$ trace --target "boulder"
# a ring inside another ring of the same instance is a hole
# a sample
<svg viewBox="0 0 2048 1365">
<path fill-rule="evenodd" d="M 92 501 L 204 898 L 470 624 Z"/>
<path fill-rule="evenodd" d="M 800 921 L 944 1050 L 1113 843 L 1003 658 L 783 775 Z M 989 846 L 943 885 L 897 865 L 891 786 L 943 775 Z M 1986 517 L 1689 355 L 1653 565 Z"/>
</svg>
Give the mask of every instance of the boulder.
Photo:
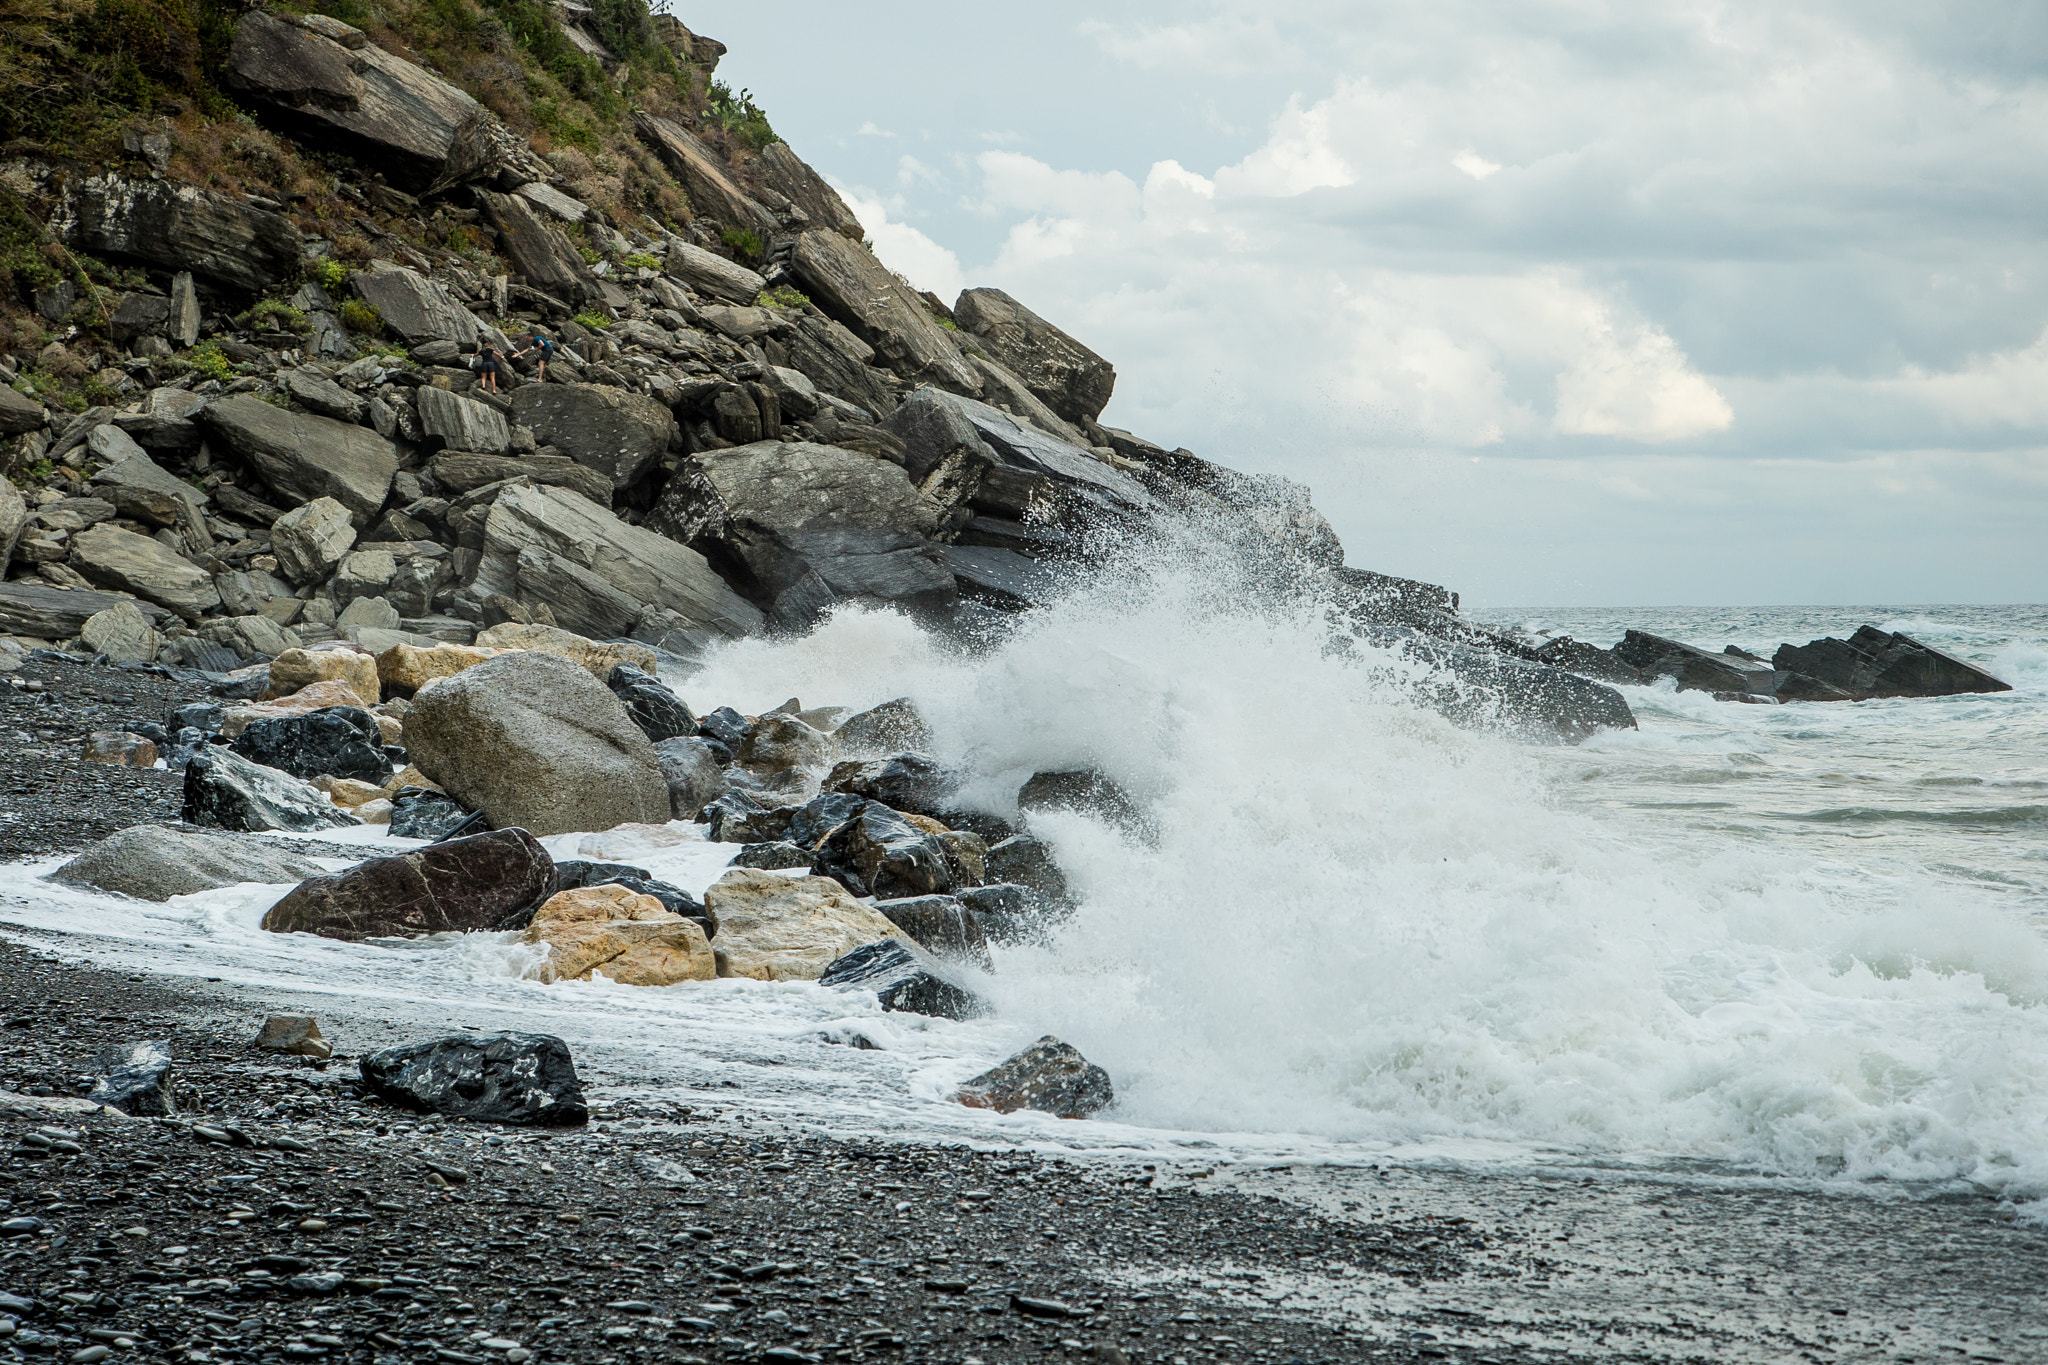
<svg viewBox="0 0 2048 1365">
<path fill-rule="evenodd" d="M 1109 1106 L 1115 1099 L 1109 1074 L 1088 1061 L 1070 1045 L 1048 1035 L 997 1066 L 965 1082 L 954 1096 L 962 1105 L 1008 1113 L 1025 1108 L 1047 1112 L 1061 1118 L 1085 1118 Z"/>
<path fill-rule="evenodd" d="M 76 178 L 69 183 L 50 223 L 51 232 L 74 251 L 144 262 L 168 271 L 187 271 L 218 286 L 247 294 L 265 293 L 295 275 L 300 267 L 299 233 L 287 217 L 194 185 L 102 174 Z"/>
<path fill-rule="evenodd" d="M 511 436 L 510 425 L 503 413 L 485 403 L 430 386 L 423 386 L 415 391 L 415 403 L 423 433 L 443 447 L 494 455 L 503 453 L 510 445 Z"/>
<path fill-rule="evenodd" d="M 1681 690 L 1769 694 L 1774 691 L 1771 665 L 1739 655 L 1712 652 L 1642 631 L 1630 630 L 1612 652 L 1614 658 L 1648 677 L 1673 677 Z"/>
<path fill-rule="evenodd" d="M 392 837 L 433 841 L 445 838 L 477 819 L 477 814 L 444 793 L 415 787 L 401 787 L 392 799 L 390 833 Z"/>
<path fill-rule="evenodd" d="M 475 199 L 497 236 L 497 246 L 517 274 L 523 275 L 530 286 L 570 303 L 578 303 L 599 296 L 598 282 L 580 254 L 561 231 L 538 214 L 530 202 L 519 196 L 478 191 Z"/>
<path fill-rule="evenodd" d="M 1356 639 L 1402 658 L 1410 665 L 1408 686 L 1417 703 L 1435 709 L 1458 724 L 1498 731 L 1535 742 L 1575 742 L 1605 729 L 1635 729 L 1635 720 L 1624 698 L 1615 689 L 1562 670 L 1508 656 L 1494 650 L 1428 636 L 1402 625 L 1359 624 L 1352 627 Z"/>
<path fill-rule="evenodd" d="M 820 391 L 839 399 L 860 414 L 857 422 L 849 409 L 833 409 L 832 421 L 837 431 L 834 442 L 865 447 L 882 433 L 866 423 L 896 407 L 896 395 L 887 372 L 873 367 L 876 351 L 839 322 L 825 315 L 803 312 L 788 319 L 794 325 L 776 338 L 788 352 L 787 364 L 802 372 Z"/>
<path fill-rule="evenodd" d="M 368 407 L 363 398 L 342 388 L 317 370 L 303 367 L 285 372 L 279 376 L 280 387 L 301 407 L 315 414 L 350 423 L 359 422 Z"/>
<path fill-rule="evenodd" d="M 843 762 L 835 766 L 822 785 L 824 791 L 845 793 L 880 802 L 898 811 L 941 818 L 952 806 L 956 779 L 932 760 L 915 754 L 904 753 L 880 760 Z"/>
<path fill-rule="evenodd" d="M 476 647 L 502 652 L 521 650 L 550 654 L 578 665 L 600 680 L 606 678 L 621 663 L 627 663 L 650 675 L 656 670 L 657 662 L 649 649 L 628 641 L 599 643 L 558 627 L 507 622 L 478 633 Z"/>
<path fill-rule="evenodd" d="M 958 898 L 946 894 L 878 900 L 873 907 L 927 952 L 942 958 L 975 961 L 986 968 L 990 960 L 988 940 L 974 913 Z"/>
<path fill-rule="evenodd" d="M 939 603 L 952 598 L 955 583 L 934 540 L 941 528 L 943 510 L 927 499 L 896 464 L 846 449 L 806 443 L 760 443 L 692 455 L 672 479 L 648 524 L 704 555 L 775 624 L 804 625 L 836 600 Z"/>
<path fill-rule="evenodd" d="M 552 1035 L 503 1033 L 493 1035 L 456 1034 L 435 1041 L 386 1049 L 364 1057 L 359 1067 L 366 1087 L 378 1097 L 405 1108 L 492 1123 L 546 1126 L 577 1126 L 588 1122 L 588 1107 L 565 1041 Z"/>
<path fill-rule="evenodd" d="M 727 790 L 727 778 L 708 741 L 692 736 L 666 738 L 655 743 L 656 760 L 668 789 L 672 818 L 679 820 L 696 821 L 707 806 Z M 808 866 L 807 856 L 802 862 Z"/>
<path fill-rule="evenodd" d="M 152 768 L 158 760 L 157 746 L 153 741 L 127 731 L 93 731 L 87 735 L 81 746 L 81 761 L 100 762 L 135 768 Z"/>
<path fill-rule="evenodd" d="M 708 937 L 714 930 L 701 901 L 682 888 L 654 878 L 648 870 L 624 864 L 582 860 L 564 860 L 556 862 L 553 895 L 576 889 L 611 886 L 621 888 L 636 895 L 651 898 L 669 913 L 698 922 Z M 524 923 L 504 923 L 500 928 L 524 928 Z"/>
<path fill-rule="evenodd" d="M 792 871 L 808 870 L 813 860 L 813 850 L 785 840 L 746 844 L 731 860 L 729 867 Z"/>
<path fill-rule="evenodd" d="M 25 499 L 11 479 L 0 477 L 0 575 L 4 575 L 8 563 L 28 521 L 29 514 Z M 0 390 L 9 393 L 14 392 L 0 385 Z"/>
<path fill-rule="evenodd" d="M 325 1059 L 332 1056 L 332 1045 L 323 1037 L 316 1018 L 310 1015 L 273 1015 L 266 1018 L 255 1041 L 255 1047 L 263 1051 Z"/>
<path fill-rule="evenodd" d="M 154 661 L 163 639 L 139 609 L 129 602 L 122 602 L 90 617 L 80 630 L 80 643 L 87 652 L 106 656 L 111 662 L 149 663 Z"/>
<path fill-rule="evenodd" d="M 211 543 L 196 516 L 204 510 L 207 495 L 160 467 L 118 427 L 110 424 L 97 429 L 87 443 L 95 457 L 108 461 L 90 480 L 95 493 L 113 503 L 124 516 L 163 528 L 191 526 L 198 529 L 194 549 L 206 549 Z"/>
<path fill-rule="evenodd" d="M 233 740 L 251 725 L 268 719 L 301 716 L 328 708 L 360 708 L 363 700 L 351 683 L 338 677 L 306 684 L 293 693 L 272 701 L 232 707 L 223 712 L 217 730 L 225 739 Z"/>
<path fill-rule="evenodd" d="M 340 809 L 309 784 L 281 772 L 251 762 L 225 748 L 208 745 L 192 756 L 185 769 L 183 819 L 188 823 L 242 832 L 289 831 L 301 832 L 356 825 L 360 819 Z"/>
<path fill-rule="evenodd" d="M 614 492 L 610 475 L 585 466 L 566 456 L 529 456 L 491 455 L 452 449 L 432 456 L 426 471 L 451 494 L 464 493 L 512 479 L 527 479 L 538 485 L 563 488 L 577 493 L 601 508 L 609 507 Z"/>
<path fill-rule="evenodd" d="M 344 706 L 319 709 L 302 715 L 263 719 L 247 726 L 231 743 L 231 750 L 246 759 L 303 779 L 325 776 L 354 779 L 380 786 L 395 774 L 390 759 L 384 752 L 377 719 L 358 707 Z"/>
<path fill-rule="evenodd" d="M 1149 821 L 1137 801 L 1117 782 L 1093 768 L 1038 772 L 1025 782 L 1017 794 L 1017 806 L 1024 812 L 1072 811 L 1101 819 L 1132 833 L 1143 831 Z"/>
<path fill-rule="evenodd" d="M 836 879 L 859 895 L 891 898 L 947 893 L 980 880 L 946 837 L 919 829 L 898 813 L 877 802 L 868 802 L 858 814 L 837 828 L 819 845 L 815 873 Z"/>
<path fill-rule="evenodd" d="M 100 1050 L 95 1060 L 96 1078 L 87 1100 L 138 1117 L 165 1117 L 175 1113 L 173 1062 L 169 1042 L 154 1040 L 111 1045 Z"/>
<path fill-rule="evenodd" d="M 590 980 L 595 972 L 622 985 L 664 986 L 686 981 L 716 979 L 717 962 L 701 926 L 673 913 L 652 896 L 638 894 L 616 883 L 560 892 L 539 907 L 523 935 L 524 943 L 549 945 L 549 980 Z"/>
<path fill-rule="evenodd" d="M 832 833 L 861 813 L 867 803 L 865 798 L 839 793 L 826 793 L 815 797 L 789 814 L 782 837 L 814 853 Z"/>
<path fill-rule="evenodd" d="M 591 210 L 583 202 L 543 182 L 535 181 L 518 186 L 514 192 L 565 222 L 581 224 L 588 216 Z"/>
<path fill-rule="evenodd" d="M 156 603 L 190 620 L 197 620 L 201 614 L 220 605 L 220 598 L 211 576 L 157 540 L 102 523 L 72 537 L 69 564 L 94 584 L 123 591 Z"/>
<path fill-rule="evenodd" d="M 1022 886 L 1046 900 L 1057 904 L 1070 902 L 1069 885 L 1047 846 L 1039 839 L 1026 835 L 1017 835 L 992 844 L 987 851 L 984 861 L 984 876 L 990 883 Z"/>
<path fill-rule="evenodd" d="M 279 517 L 272 528 L 272 544 L 280 572 L 292 583 L 303 585 L 324 581 L 344 559 L 357 540 L 349 509 L 331 497 L 320 497 Z"/>
<path fill-rule="evenodd" d="M 385 326 L 412 347 L 438 341 L 466 348 L 475 344 L 480 334 L 476 318 L 453 298 L 446 286 L 402 267 L 359 272 L 350 279 L 355 293 L 365 303 L 375 308 Z M 423 387 L 416 392 L 423 395 L 429 390 Z"/>
<path fill-rule="evenodd" d="M 1021 943 L 1041 940 L 1053 914 L 1047 899 L 1025 886 L 1008 882 L 958 890 L 956 897 L 967 908 L 990 943 Z"/>
<path fill-rule="evenodd" d="M 1771 659 L 1775 668 L 1798 672 L 1841 689 L 1855 699 L 1937 696 L 2011 691 L 2011 685 L 1966 662 L 1903 633 L 1888 633 L 1866 624 L 1846 641 L 1827 636 L 1801 647 L 1783 643 Z"/>
<path fill-rule="evenodd" d="M 781 194 L 806 216 L 809 226 L 828 229 L 857 242 L 866 236 L 866 230 L 835 190 L 815 171 L 800 159 L 786 143 L 777 141 L 762 149 L 758 164 L 762 176 L 768 186 Z"/>
<path fill-rule="evenodd" d="M 664 824 L 670 817 L 668 790 L 650 743 L 615 697 L 587 671 L 547 653 L 519 652 L 502 655 L 421 689 L 405 721 L 408 751 L 413 762 L 451 795 L 480 811 L 498 828 L 516 824 L 543 836 L 579 830 L 602 831 L 624 823 Z"/>
<path fill-rule="evenodd" d="M 1534 651 L 1539 662 L 1588 678 L 1613 684 L 1642 685 L 1650 681 L 1650 676 L 1641 669 L 1620 659 L 1611 651 L 1576 640 L 1569 636 L 1556 636 L 1546 641 Z"/>
<path fill-rule="evenodd" d="M 953 318 L 962 331 L 975 337 L 993 360 L 1018 377 L 1032 394 L 1068 423 L 1094 423 L 1111 397 L 1116 376 L 1112 364 L 1038 316 L 1000 289 L 975 288 L 962 291 L 953 307 Z"/>
<path fill-rule="evenodd" d="M 647 672 L 630 663 L 621 663 L 614 666 L 605 679 L 607 685 L 625 706 L 629 715 L 651 741 L 659 742 L 679 737 L 695 736 L 699 723 L 683 700 Z"/>
<path fill-rule="evenodd" d="M 489 648 L 443 643 L 431 646 L 395 645 L 374 657 L 371 666 L 381 688 L 397 697 L 412 697 L 420 688 L 437 679 L 452 676 L 498 655 L 503 651 Z"/>
<path fill-rule="evenodd" d="M 738 759 L 749 771 L 763 777 L 770 777 L 793 769 L 807 771 L 821 769 L 831 756 L 830 738 L 791 714 L 763 715 L 746 733 L 739 750 Z"/>
<path fill-rule="evenodd" d="M 203 418 L 222 446 L 253 465 L 271 487 L 296 505 L 327 497 L 344 505 L 356 526 L 365 526 L 381 509 L 398 467 L 398 448 L 373 430 L 307 414 L 286 412 L 251 394 L 235 394 L 207 407 Z"/>
<path fill-rule="evenodd" d="M 726 873 L 706 891 L 705 906 L 716 927 L 715 947 L 719 976 L 771 980 L 816 980 L 829 965 L 857 947 L 902 934 L 888 920 L 850 895 L 837 883 L 824 877 L 791 877 L 753 869 L 736 869 Z"/>
<path fill-rule="evenodd" d="M 764 235 L 777 229 L 774 218 L 764 209 L 740 191 L 726 174 L 723 159 L 675 121 L 642 112 L 634 116 L 634 128 L 641 140 L 654 150 L 683 185 L 693 211 L 701 218 L 715 219 L 729 228 L 756 230 Z"/>
<path fill-rule="evenodd" d="M 883 1010 L 959 1020 L 975 1018 L 990 1012 L 987 1005 L 964 987 L 948 979 L 945 967 L 923 956 L 900 939 L 889 939 L 859 947 L 830 963 L 818 979 L 821 986 L 874 991 Z"/>
<path fill-rule="evenodd" d="M 678 240 L 670 243 L 665 268 L 668 273 L 681 279 L 699 294 L 741 305 L 751 305 L 767 287 L 765 279 L 754 271 L 699 247 Z"/>
<path fill-rule="evenodd" d="M 41 404 L 9 386 L 0 384 L 0 436 L 12 436 L 40 430 L 45 423 L 44 410 Z"/>
<path fill-rule="evenodd" d="M 228 86 L 257 99 L 292 106 L 310 105 L 339 110 L 354 110 L 360 103 L 365 86 L 354 73 L 348 49 L 259 10 L 244 15 L 236 28 L 223 73 Z"/>
<path fill-rule="evenodd" d="M 614 488 L 623 489 L 636 482 L 677 439 L 679 432 L 670 409 L 656 399 L 603 384 L 556 384 L 523 386 L 512 393 L 513 421 L 532 428 L 537 443 L 552 447 L 610 479 Z"/>
<path fill-rule="evenodd" d="M 950 335 L 939 326 L 913 288 L 885 268 L 862 243 L 834 231 L 821 229 L 800 234 L 789 264 L 812 301 L 873 348 L 880 362 L 909 381 L 936 384 L 962 393 L 979 394 L 982 386 L 978 371 L 962 354 Z"/>
<path fill-rule="evenodd" d="M 195 418 L 208 402 L 207 397 L 184 389 L 161 387 L 152 390 L 140 411 L 117 414 L 113 423 L 147 450 L 180 452 L 195 450 L 203 438 L 203 431 Z"/>
<path fill-rule="evenodd" d="M 263 916 L 262 929 L 279 933 L 303 932 L 346 941 L 490 930 L 508 917 L 547 898 L 553 883 L 553 862 L 543 848 L 523 829 L 511 828 L 438 843 L 393 856 L 370 859 L 344 871 L 308 878 L 278 902 Z"/>
<path fill-rule="evenodd" d="M 702 808 L 698 818 L 708 823 L 707 837 L 710 841 L 749 844 L 778 840 L 787 833 L 791 808 L 770 808 L 745 790 L 733 787 Z"/>
<path fill-rule="evenodd" d="M 141 825 L 127 828 L 91 845 L 49 875 L 55 881 L 153 901 L 249 882 L 270 883 L 295 882 L 322 872 L 317 863 L 280 850 L 269 842 L 162 825 Z"/>
<path fill-rule="evenodd" d="M 349 648 L 317 649 L 294 648 L 281 652 L 271 662 L 269 672 L 270 692 L 279 698 L 291 696 L 316 683 L 339 681 L 350 689 L 364 708 L 377 706 L 381 700 L 382 660 Z"/>
</svg>

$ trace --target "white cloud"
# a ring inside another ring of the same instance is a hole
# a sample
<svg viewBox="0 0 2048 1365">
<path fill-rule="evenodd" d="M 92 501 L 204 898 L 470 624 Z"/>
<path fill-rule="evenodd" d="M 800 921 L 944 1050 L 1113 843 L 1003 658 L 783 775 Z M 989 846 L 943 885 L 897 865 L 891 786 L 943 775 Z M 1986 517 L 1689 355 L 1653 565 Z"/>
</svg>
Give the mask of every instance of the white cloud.
<svg viewBox="0 0 2048 1365">
<path fill-rule="evenodd" d="M 1224 11 L 1204 20 L 1161 25 L 1137 24 L 1119 27 L 1097 20 L 1082 21 L 1077 30 L 1111 57 L 1140 68 L 1227 75 L 1291 69 L 1301 64 L 1304 54 L 1295 43 L 1282 37 L 1272 17 L 1260 14 L 1231 14 Z"/>
<path fill-rule="evenodd" d="M 1486 159 L 1470 149 L 1466 149 L 1459 152 L 1451 158 L 1451 166 L 1475 180 L 1484 180 L 1504 169 L 1501 164 Z"/>
<path fill-rule="evenodd" d="M 958 257 L 912 225 L 891 218 L 891 205 L 869 191 L 834 182 L 835 187 L 862 225 L 879 261 L 917 286 L 947 300 L 955 298 L 966 282 Z M 894 207 L 899 214 L 903 209 L 899 200 Z"/>
<path fill-rule="evenodd" d="M 871 120 L 863 122 L 856 132 L 855 136 L 883 138 L 896 138 L 895 134 L 881 128 Z"/>
</svg>

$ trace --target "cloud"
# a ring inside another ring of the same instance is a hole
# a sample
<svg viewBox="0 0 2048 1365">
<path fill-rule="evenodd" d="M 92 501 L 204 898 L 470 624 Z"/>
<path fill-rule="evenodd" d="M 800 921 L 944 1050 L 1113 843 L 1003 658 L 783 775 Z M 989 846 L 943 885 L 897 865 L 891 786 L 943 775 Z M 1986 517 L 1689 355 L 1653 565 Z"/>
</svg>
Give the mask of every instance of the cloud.
<svg viewBox="0 0 2048 1365">
<path fill-rule="evenodd" d="M 1076 29 L 1114 59 L 1145 69 L 1169 68 L 1177 71 L 1229 75 L 1296 68 L 1302 63 L 1303 51 L 1294 41 L 1283 38 L 1270 16 L 1220 11 L 1205 20 L 1159 25 L 1139 24 L 1116 26 L 1095 19 L 1082 22 Z"/>
<path fill-rule="evenodd" d="M 959 258 L 914 226 L 892 218 L 890 204 L 872 192 L 833 181 L 833 185 L 861 223 L 880 263 L 911 281 L 917 288 L 931 291 L 943 299 L 952 300 L 966 284 Z M 894 206 L 897 213 L 903 212 L 900 199 Z"/>
</svg>

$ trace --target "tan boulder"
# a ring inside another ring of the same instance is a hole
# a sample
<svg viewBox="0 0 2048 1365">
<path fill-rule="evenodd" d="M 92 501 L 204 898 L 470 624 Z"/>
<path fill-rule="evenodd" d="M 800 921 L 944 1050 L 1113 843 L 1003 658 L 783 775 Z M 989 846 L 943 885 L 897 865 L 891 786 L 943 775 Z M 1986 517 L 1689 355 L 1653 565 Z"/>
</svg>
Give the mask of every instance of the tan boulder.
<svg viewBox="0 0 2048 1365">
<path fill-rule="evenodd" d="M 364 825 L 387 825 L 391 823 L 394 810 L 393 802 L 381 797 L 366 802 L 355 808 L 353 813 Z"/>
<path fill-rule="evenodd" d="M 617 663 L 631 663 L 651 675 L 657 674 L 658 662 L 654 651 L 646 646 L 630 642 L 599 643 L 557 627 L 506 622 L 483 631 L 476 637 L 475 646 L 495 650 L 529 650 L 556 655 L 584 667 L 601 679 L 606 678 Z"/>
<path fill-rule="evenodd" d="M 706 909 L 716 928 L 715 951 L 719 976 L 771 980 L 816 980 L 830 963 L 856 948 L 890 937 L 908 939 L 889 919 L 852 896 L 838 881 L 823 877 L 793 877 L 752 869 L 733 869 L 705 893 Z"/>
<path fill-rule="evenodd" d="M 362 707 L 374 707 L 380 702 L 381 690 L 377 660 L 368 654 L 345 648 L 311 650 L 293 647 L 280 653 L 270 664 L 270 695 L 266 700 L 291 696 L 315 682 L 340 681 L 350 685 Z"/>
<path fill-rule="evenodd" d="M 429 647 L 400 644 L 385 650 L 375 658 L 375 670 L 384 688 L 405 695 L 410 695 L 432 680 L 453 675 L 495 656 L 502 650 L 444 643 Z"/>
<path fill-rule="evenodd" d="M 234 738 L 256 721 L 270 718 L 300 715 L 333 706 L 361 707 L 363 703 L 353 684 L 338 679 L 331 679 L 312 683 L 285 697 L 255 705 L 230 708 L 225 711 L 221 733 L 228 739 Z"/>
<path fill-rule="evenodd" d="M 313 779 L 314 786 L 325 791 L 336 804 L 345 808 L 354 809 L 388 795 L 386 789 L 360 780 L 324 775 Z"/>
<path fill-rule="evenodd" d="M 395 775 L 391 782 L 386 785 L 385 794 L 395 796 L 398 791 L 408 786 L 421 788 L 430 791 L 440 792 L 444 790 L 416 766 L 408 765 L 405 769 Z"/>
<path fill-rule="evenodd" d="M 694 980 L 712 980 L 718 975 L 716 960 L 700 926 L 665 909 L 659 900 L 614 884 L 560 891 L 540 907 L 522 938 L 528 944 L 549 944 L 550 954 L 545 976 L 549 980 L 590 980 L 594 971 L 619 984 L 659 986 Z"/>
<path fill-rule="evenodd" d="M 140 768 L 152 768 L 158 760 L 158 748 L 151 740 L 123 731 L 93 731 L 84 741 L 81 754 L 83 760 Z"/>
</svg>

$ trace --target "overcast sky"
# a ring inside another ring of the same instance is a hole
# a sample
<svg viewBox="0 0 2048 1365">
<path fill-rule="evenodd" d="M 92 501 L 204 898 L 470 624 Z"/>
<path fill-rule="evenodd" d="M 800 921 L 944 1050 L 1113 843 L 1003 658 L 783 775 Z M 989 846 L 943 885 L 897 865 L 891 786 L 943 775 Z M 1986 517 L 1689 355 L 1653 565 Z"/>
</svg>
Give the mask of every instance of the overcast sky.
<svg viewBox="0 0 2048 1365">
<path fill-rule="evenodd" d="M 886 263 L 948 299 L 964 284 L 999 285 L 1115 362 L 1119 380 L 1105 422 L 1240 468 L 1276 471 L 1309 483 L 1355 564 L 1446 583 L 1475 605 L 2048 602 L 2048 5 L 2016 0 L 1729 3 L 1262 0 L 1258 3 L 984 6 L 878 0 L 859 6 L 803 2 L 676 12 L 731 47 L 719 75 L 754 90 L 782 137 L 846 191 Z"/>
</svg>

